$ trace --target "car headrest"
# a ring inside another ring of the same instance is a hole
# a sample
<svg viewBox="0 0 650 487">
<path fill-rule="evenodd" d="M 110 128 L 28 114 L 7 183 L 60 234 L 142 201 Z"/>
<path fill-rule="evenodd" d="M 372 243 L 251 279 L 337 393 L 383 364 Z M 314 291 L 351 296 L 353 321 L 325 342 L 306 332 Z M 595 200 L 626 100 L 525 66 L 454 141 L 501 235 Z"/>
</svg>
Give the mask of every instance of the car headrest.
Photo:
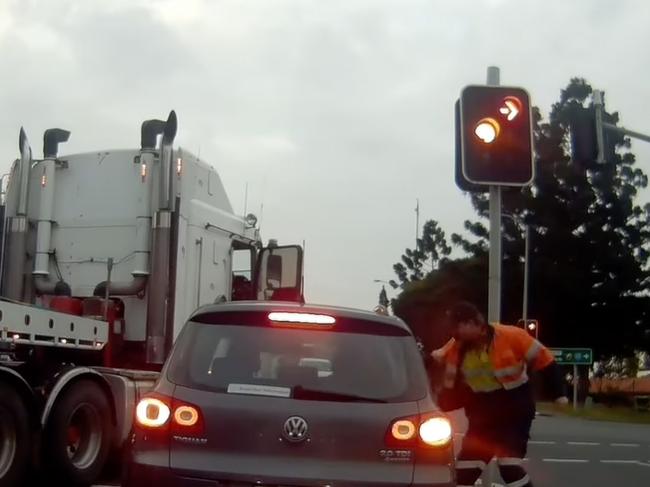
<svg viewBox="0 0 650 487">
<path fill-rule="evenodd" d="M 315 367 L 299 366 L 290 365 L 292 366 L 278 366 L 277 373 L 278 380 L 289 385 L 302 385 L 312 383 L 318 381 L 318 371 Z"/>
</svg>

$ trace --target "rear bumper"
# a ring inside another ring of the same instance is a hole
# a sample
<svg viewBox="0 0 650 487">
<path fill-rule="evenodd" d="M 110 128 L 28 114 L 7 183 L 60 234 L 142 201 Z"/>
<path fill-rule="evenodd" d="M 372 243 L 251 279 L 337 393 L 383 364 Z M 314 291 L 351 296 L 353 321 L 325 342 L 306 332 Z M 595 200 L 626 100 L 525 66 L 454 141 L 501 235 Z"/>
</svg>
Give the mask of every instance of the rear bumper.
<svg viewBox="0 0 650 487">
<path fill-rule="evenodd" d="M 235 481 L 222 481 L 210 479 L 202 479 L 198 473 L 196 477 L 192 476 L 179 475 L 174 472 L 170 468 L 151 465 L 145 465 L 133 463 L 129 463 L 125 468 L 121 487 L 222 487 L 231 485 L 234 487 L 256 487 L 253 481 L 247 482 L 239 480 Z M 456 482 L 452 482 L 437 483 L 423 482 L 410 484 L 409 486 L 388 484 L 379 484 L 379 487 L 456 487 Z M 334 487 L 378 487 L 377 483 L 353 482 L 336 482 Z M 313 482 L 312 486 L 321 485 Z M 308 484 L 304 483 L 305 487 L 309 487 Z"/>
<path fill-rule="evenodd" d="M 286 467 L 277 464 L 277 459 L 269 463 L 274 467 L 270 469 L 262 457 L 254 461 L 245 461 L 235 455 L 226 461 L 221 457 L 219 465 L 223 470 L 216 466 L 214 457 L 188 453 L 192 460 L 183 463 L 194 463 L 198 468 L 179 470 L 171 469 L 169 443 L 150 440 L 145 448 L 136 438 L 124 451 L 123 464 L 122 487 L 255 487 L 264 486 L 273 487 L 284 486 L 309 487 L 456 487 L 452 448 L 419 453 L 411 466 L 386 463 L 370 464 L 351 469 L 350 465 L 334 468 L 325 461 L 296 462 L 288 456 Z M 394 475 L 397 469 L 407 468 L 411 474 L 406 475 L 410 482 L 401 482 L 398 477 L 406 480 L 403 475 Z"/>
</svg>

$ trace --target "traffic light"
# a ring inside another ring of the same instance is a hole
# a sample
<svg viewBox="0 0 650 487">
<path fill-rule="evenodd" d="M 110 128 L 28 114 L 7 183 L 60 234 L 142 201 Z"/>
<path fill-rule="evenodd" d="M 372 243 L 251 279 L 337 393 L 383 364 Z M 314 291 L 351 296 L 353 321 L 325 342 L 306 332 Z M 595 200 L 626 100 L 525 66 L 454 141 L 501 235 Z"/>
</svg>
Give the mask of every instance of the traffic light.
<svg viewBox="0 0 650 487">
<path fill-rule="evenodd" d="M 598 136 L 602 137 L 603 143 L 603 149 L 602 162 L 613 161 L 616 154 L 616 146 L 624 144 L 625 140 L 623 135 L 606 129 L 602 122 L 612 125 L 616 125 L 617 117 L 602 110 L 602 119 L 600 123 L 597 120 L 596 111 L 593 105 L 587 108 L 579 106 L 573 109 L 569 116 L 569 123 L 571 139 L 571 144 L 572 162 L 580 164 L 590 164 L 597 162 L 599 154 L 598 141 Z"/>
<path fill-rule="evenodd" d="M 571 115 L 570 124 L 572 160 L 577 163 L 584 164 L 596 161 L 598 154 L 597 128 L 594 110 L 582 107 L 578 107 Z"/>
<path fill-rule="evenodd" d="M 521 319 L 518 321 L 518 325 L 524 327 L 528 334 L 537 339 L 539 335 L 539 324 L 538 320 L 534 319 L 529 319 L 525 320 Z"/>
<path fill-rule="evenodd" d="M 466 180 L 463 174 L 462 161 L 461 129 L 460 116 L 460 100 L 457 100 L 455 104 L 455 131 L 456 135 L 455 139 L 455 180 L 456 184 L 461 190 L 469 192 L 489 192 L 489 186 L 483 185 L 473 184 Z"/>
<path fill-rule="evenodd" d="M 460 146 L 462 175 L 461 182 L 476 185 L 524 186 L 531 183 L 534 176 L 531 111 L 529 95 L 523 88 L 492 86 L 468 86 L 462 90 L 460 101 L 460 129 L 456 132 L 460 139 Z M 470 190 L 465 188 L 460 184 L 461 189 Z"/>
</svg>

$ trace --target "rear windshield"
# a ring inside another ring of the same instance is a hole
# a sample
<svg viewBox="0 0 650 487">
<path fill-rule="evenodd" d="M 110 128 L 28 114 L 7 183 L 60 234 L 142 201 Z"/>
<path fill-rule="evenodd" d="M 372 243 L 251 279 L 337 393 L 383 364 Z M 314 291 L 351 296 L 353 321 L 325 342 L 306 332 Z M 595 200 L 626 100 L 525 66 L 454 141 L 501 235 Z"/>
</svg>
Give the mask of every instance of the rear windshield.
<svg viewBox="0 0 650 487">
<path fill-rule="evenodd" d="M 223 393 L 263 395 L 311 400 L 374 402 L 400 402 L 417 400 L 425 397 L 428 386 L 422 362 L 414 340 L 410 335 L 401 334 L 397 336 L 363 333 L 231 324 L 212 324 L 189 322 L 179 337 L 168 367 L 168 379 L 179 385 Z"/>
</svg>

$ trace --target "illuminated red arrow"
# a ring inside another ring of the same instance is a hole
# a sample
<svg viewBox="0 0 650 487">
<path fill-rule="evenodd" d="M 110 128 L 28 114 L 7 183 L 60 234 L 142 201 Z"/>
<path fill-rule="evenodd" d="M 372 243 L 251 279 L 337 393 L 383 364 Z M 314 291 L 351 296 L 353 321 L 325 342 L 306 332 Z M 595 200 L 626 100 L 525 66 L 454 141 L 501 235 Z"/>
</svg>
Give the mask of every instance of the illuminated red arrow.
<svg viewBox="0 0 650 487">
<path fill-rule="evenodd" d="M 521 104 L 517 98 L 511 97 L 507 97 L 504 101 L 505 106 L 500 108 L 500 113 L 506 116 L 508 121 L 514 120 L 518 115 L 521 109 Z"/>
</svg>

